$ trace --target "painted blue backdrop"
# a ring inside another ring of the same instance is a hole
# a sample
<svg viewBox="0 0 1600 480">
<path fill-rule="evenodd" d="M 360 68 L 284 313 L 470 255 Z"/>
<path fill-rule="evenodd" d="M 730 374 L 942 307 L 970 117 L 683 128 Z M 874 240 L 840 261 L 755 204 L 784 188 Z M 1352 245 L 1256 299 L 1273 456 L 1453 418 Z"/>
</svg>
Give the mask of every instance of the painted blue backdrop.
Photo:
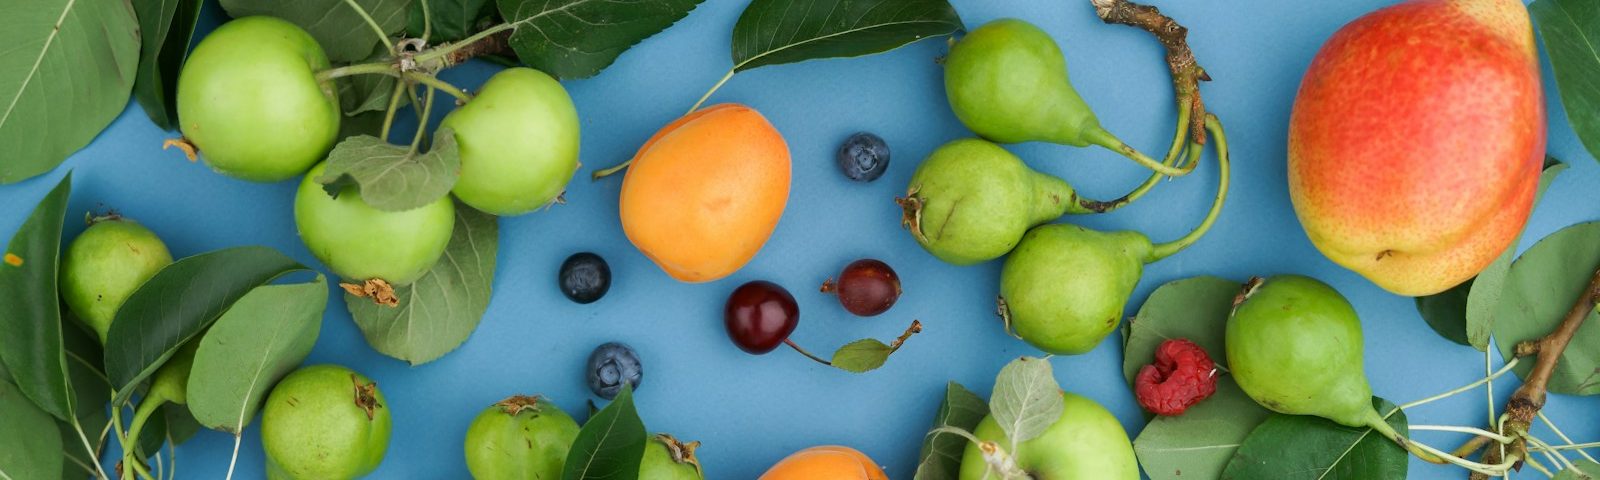
<svg viewBox="0 0 1600 480">
<path fill-rule="evenodd" d="M 616 214 L 620 178 L 590 183 L 588 172 L 629 158 L 644 139 L 685 110 L 730 67 L 729 36 L 745 1 L 709 0 L 679 24 L 634 48 L 595 78 L 565 83 L 583 118 L 582 169 L 568 189 L 566 206 L 503 221 L 494 299 L 478 331 L 457 352 L 417 368 L 378 354 L 367 346 L 335 293 L 310 362 L 347 364 L 377 380 L 389 398 L 395 421 L 392 445 L 375 478 L 466 478 L 461 439 L 470 420 L 486 405 L 514 393 L 545 393 L 570 413 L 584 410 L 583 362 L 594 345 L 613 340 L 631 343 L 643 357 L 645 378 L 637 403 L 649 429 L 705 442 L 700 452 L 710 479 L 752 478 L 797 448 L 832 443 L 855 446 L 885 465 L 892 478 L 910 478 L 922 438 L 949 379 L 986 394 L 1005 361 L 1039 352 L 1004 334 L 992 312 L 1000 263 L 961 268 L 940 263 L 920 249 L 902 229 L 894 202 L 920 159 L 946 141 L 970 134 L 947 109 L 936 58 L 947 50 L 941 38 L 880 55 L 761 68 L 738 74 L 711 101 L 744 102 L 760 110 L 786 137 L 793 154 L 793 190 L 780 227 L 752 263 L 725 280 L 693 286 L 672 281 L 626 242 Z M 1162 283 L 1199 274 L 1242 280 L 1253 275 L 1299 272 L 1328 281 L 1349 297 L 1362 316 L 1367 345 L 1367 371 L 1376 393 L 1401 404 L 1467 383 L 1484 374 L 1484 355 L 1440 338 L 1416 315 L 1411 298 L 1394 297 L 1316 253 L 1293 216 L 1284 180 L 1286 121 L 1301 74 L 1321 42 L 1343 23 L 1391 1 L 1293 2 L 1262 0 L 1157 1 L 1158 6 L 1190 27 L 1192 46 L 1215 80 L 1203 87 L 1208 106 L 1225 121 L 1234 150 L 1235 186 L 1216 228 L 1193 248 L 1147 268 L 1128 312 Z M 290 207 L 295 183 L 257 184 L 226 178 L 159 146 L 174 135 L 155 128 L 134 105 L 94 142 L 47 176 L 0 188 L 0 235 L 9 238 L 34 204 L 70 168 L 76 171 L 70 218 L 108 205 L 153 228 L 180 257 L 230 246 L 262 243 L 319 266 L 297 238 Z M 1169 81 L 1158 44 L 1143 31 L 1100 24 L 1086 0 L 954 1 L 968 26 L 1003 17 L 1025 17 L 1061 42 L 1076 86 L 1109 129 L 1148 152 L 1166 148 L 1174 115 Z M 750 279 L 773 279 L 796 293 L 803 315 L 794 340 L 820 351 L 863 337 L 892 338 L 914 317 L 928 326 L 881 370 L 858 376 L 822 367 L 784 349 L 758 358 L 734 348 L 723 331 L 720 312 L 727 292 Z M 1600 217 L 1600 166 L 1581 148 L 1566 122 L 1546 65 L 1551 154 L 1572 163 L 1533 214 L 1522 248 L 1563 226 Z M 1162 242 L 1187 232 L 1202 216 L 1217 183 L 1210 156 L 1196 175 L 1164 184 L 1142 201 L 1111 215 L 1071 219 L 1099 229 L 1137 229 Z M 1064 177 L 1090 196 L 1109 198 L 1141 180 L 1146 172 L 1109 152 L 1034 144 L 1009 147 L 1036 168 Z M 856 257 L 879 257 L 899 270 L 906 294 L 887 315 L 855 319 L 813 288 L 843 265 Z M 1114 337 L 1089 354 L 1053 359 L 1061 385 L 1105 404 L 1135 436 L 1144 422 L 1121 375 L 1121 352 Z M 586 249 L 608 258 L 616 279 L 610 294 L 594 305 L 577 305 L 560 296 L 555 285 L 556 268 L 567 255 Z M 872 184 L 848 182 L 833 165 L 833 151 L 846 136 L 864 129 L 886 138 L 895 155 L 886 175 Z M 220 478 L 226 469 L 232 437 L 205 431 L 178 450 L 180 478 Z M 1487 406 L 1482 391 L 1408 411 L 1413 424 L 1483 425 Z M 1600 398 L 1552 397 L 1547 412 L 1579 441 L 1600 440 Z M 239 465 L 244 478 L 260 478 L 263 459 L 257 430 L 246 430 Z M 475 87 L 500 67 L 475 62 L 444 75 L 462 87 Z M 1464 471 L 1412 461 L 1412 478 L 1461 478 Z M 201 23 L 207 31 L 224 18 L 210 3 Z M 1443 447 L 1460 438 L 1429 433 L 1418 436 Z M 1517 381 L 1501 380 L 1496 392 L 1504 397 Z"/>
</svg>

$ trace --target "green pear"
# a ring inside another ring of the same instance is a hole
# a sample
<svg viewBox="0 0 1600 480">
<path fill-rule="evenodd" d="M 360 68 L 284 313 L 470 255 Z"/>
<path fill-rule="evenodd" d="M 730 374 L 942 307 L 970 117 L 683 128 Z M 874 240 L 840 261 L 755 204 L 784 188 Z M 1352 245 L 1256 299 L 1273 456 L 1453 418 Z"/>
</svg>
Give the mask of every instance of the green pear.
<svg viewBox="0 0 1600 480">
<path fill-rule="evenodd" d="M 704 480 L 699 461 L 695 456 L 695 449 L 699 446 L 699 442 L 681 442 L 669 434 L 655 434 L 647 442 L 638 477 L 641 480 Z"/>
<path fill-rule="evenodd" d="M 1092 213 L 1088 206 L 1098 202 L 1084 202 L 1064 180 L 1030 169 L 1017 157 L 996 144 L 981 139 L 967 138 L 950 142 L 936 149 L 916 170 L 900 203 L 904 211 L 903 222 L 921 246 L 939 259 L 955 265 L 969 265 L 997 258 L 1012 250 L 1030 227 L 1051 221 L 1067 213 Z"/>
<path fill-rule="evenodd" d="M 1141 276 L 1143 264 L 1153 260 L 1154 247 L 1148 237 L 1133 231 L 1102 232 L 1070 224 L 1051 224 L 1032 229 L 1006 260 L 1002 270 L 1000 291 L 1001 312 L 1015 334 L 1041 350 L 1055 354 L 1080 354 L 1090 351 L 1115 329 L 1123 315 L 1125 306 Z"/>
<path fill-rule="evenodd" d="M 1136 480 L 1140 478 L 1137 461 L 1127 434 L 1118 420 L 1102 406 L 1089 398 L 1063 392 L 1064 407 L 1060 417 L 1039 436 L 1017 444 L 1014 452 L 1008 452 L 1017 466 L 1034 480 Z M 966 447 L 961 464 L 960 480 L 999 479 L 998 475 L 986 471 L 989 467 L 978 444 L 972 443 Z M 992 416 L 984 418 L 972 433 L 979 439 L 1009 449 L 1011 444 L 998 424 Z"/>
<path fill-rule="evenodd" d="M 97 219 L 71 243 L 62 259 L 59 284 L 63 300 L 78 319 L 95 332 L 99 341 L 104 344 L 110 327 L 120 306 L 146 281 L 173 261 L 170 251 L 158 236 L 147 228 L 133 221 L 113 215 L 105 218 Z"/>
<path fill-rule="evenodd" d="M 261 431 L 262 445 L 267 457 L 267 476 L 273 479 L 296 480 L 346 480 L 364 476 L 378 467 L 386 453 L 392 428 L 389 404 L 374 382 L 358 373 L 337 365 L 314 365 L 299 369 L 285 377 L 272 389 L 262 410 Z"/>
<path fill-rule="evenodd" d="M 467 466 L 473 477 L 480 480 L 498 480 L 560 478 L 569 450 L 579 431 L 579 425 L 558 407 L 541 396 L 516 395 L 501 401 L 484 410 L 469 426 L 464 444 Z"/>
<path fill-rule="evenodd" d="M 953 46 L 945 60 L 945 83 L 948 100 L 957 117 L 974 132 L 991 140 L 1003 143 L 1041 141 L 1082 147 L 1116 140 L 1101 127 L 1095 114 L 1072 86 L 1061 50 L 1048 34 L 1033 24 L 1017 19 L 1001 19 L 990 22 L 971 31 Z"/>
</svg>

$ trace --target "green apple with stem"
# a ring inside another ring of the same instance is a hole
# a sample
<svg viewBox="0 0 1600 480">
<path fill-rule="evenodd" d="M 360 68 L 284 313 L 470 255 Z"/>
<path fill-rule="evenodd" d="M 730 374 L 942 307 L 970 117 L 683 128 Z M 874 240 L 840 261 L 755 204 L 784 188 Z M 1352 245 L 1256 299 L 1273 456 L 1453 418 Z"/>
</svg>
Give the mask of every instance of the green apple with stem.
<svg viewBox="0 0 1600 480">
<path fill-rule="evenodd" d="M 447 115 L 439 127 L 453 130 L 460 154 L 461 174 L 452 191 L 463 202 L 481 211 L 503 216 L 524 214 L 556 201 L 578 168 L 579 128 L 577 112 L 570 97 L 558 81 L 539 70 L 519 67 L 504 70 L 492 76 L 466 104 Z"/>
</svg>

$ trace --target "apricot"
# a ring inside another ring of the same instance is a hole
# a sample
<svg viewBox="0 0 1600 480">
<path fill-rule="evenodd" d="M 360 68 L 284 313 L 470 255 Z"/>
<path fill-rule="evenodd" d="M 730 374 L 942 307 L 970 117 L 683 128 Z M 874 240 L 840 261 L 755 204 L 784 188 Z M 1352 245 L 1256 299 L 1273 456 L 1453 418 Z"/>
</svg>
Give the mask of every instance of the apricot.
<svg viewBox="0 0 1600 480">
<path fill-rule="evenodd" d="M 774 231 L 787 203 L 791 178 L 790 154 L 782 135 L 755 109 L 741 104 L 720 104 L 680 117 L 656 133 L 636 153 L 624 179 L 620 196 L 620 216 L 624 232 L 632 244 L 672 277 L 683 282 L 696 283 L 717 280 L 735 272 L 753 258 Z"/>
<path fill-rule="evenodd" d="M 850 447 L 838 446 L 816 446 L 799 451 L 781 460 L 759 478 L 759 480 L 888 480 L 887 476 L 877 464 L 864 454 Z"/>
</svg>

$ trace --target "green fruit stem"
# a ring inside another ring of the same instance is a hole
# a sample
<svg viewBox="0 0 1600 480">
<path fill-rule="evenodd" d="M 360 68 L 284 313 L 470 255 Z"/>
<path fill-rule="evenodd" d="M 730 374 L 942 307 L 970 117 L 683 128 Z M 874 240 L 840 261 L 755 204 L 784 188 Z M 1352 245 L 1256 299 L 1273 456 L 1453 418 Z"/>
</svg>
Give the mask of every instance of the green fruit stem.
<svg viewBox="0 0 1600 480">
<path fill-rule="evenodd" d="M 1193 109 L 1191 103 L 1179 98 L 1179 113 L 1172 145 L 1162 163 L 1166 165 L 1177 165 L 1190 166 L 1195 164 L 1203 151 L 1203 146 L 1185 138 L 1189 136 L 1188 128 Z M 1154 171 L 1145 181 L 1123 196 L 1109 201 L 1098 201 L 1082 199 L 1078 202 L 1082 208 L 1093 213 L 1107 213 L 1118 209 L 1142 197 L 1167 176 Z M 1187 151 L 1187 158 L 1180 162 L 1176 161 Z"/>
<path fill-rule="evenodd" d="M 381 74 L 396 77 L 401 76 L 396 64 L 384 62 L 376 62 L 374 63 L 356 64 L 332 68 L 320 71 L 315 74 L 318 83 L 326 83 L 334 79 L 351 76 L 369 74 Z"/>
<path fill-rule="evenodd" d="M 1092 126 L 1084 133 L 1085 139 L 1090 143 L 1107 149 L 1117 153 L 1161 175 L 1175 177 L 1186 175 L 1192 171 L 1193 165 L 1182 167 L 1164 164 L 1149 157 L 1130 146 L 1102 127 Z"/>
<path fill-rule="evenodd" d="M 458 88 L 430 74 L 415 72 L 403 72 L 401 78 L 441 90 L 455 97 L 463 103 L 471 100 L 472 96 Z"/>
<path fill-rule="evenodd" d="M 1145 259 L 1146 264 L 1163 259 L 1179 252 L 1196 242 L 1208 231 L 1215 222 L 1221 211 L 1226 199 L 1230 184 L 1230 156 L 1223 126 L 1215 115 L 1207 114 L 1205 125 L 1214 138 L 1218 159 L 1219 180 L 1216 197 L 1206 216 L 1198 226 L 1186 235 L 1174 241 L 1155 245 Z"/>
<path fill-rule="evenodd" d="M 1510 469 L 1511 463 L 1493 465 L 1473 462 L 1439 450 L 1422 443 L 1411 440 L 1398 432 L 1385 421 L 1385 416 L 1381 415 L 1375 410 L 1369 408 L 1366 415 L 1366 424 L 1375 431 L 1399 445 L 1411 454 L 1427 462 L 1438 464 L 1452 464 L 1476 472 L 1494 476 L 1500 476 Z M 1401 411 L 1397 407 L 1394 412 Z"/>
<path fill-rule="evenodd" d="M 344 3 L 357 13 L 372 30 L 384 45 L 389 52 L 396 53 L 395 48 L 386 31 L 373 19 L 369 13 L 354 0 L 344 0 Z"/>
</svg>

